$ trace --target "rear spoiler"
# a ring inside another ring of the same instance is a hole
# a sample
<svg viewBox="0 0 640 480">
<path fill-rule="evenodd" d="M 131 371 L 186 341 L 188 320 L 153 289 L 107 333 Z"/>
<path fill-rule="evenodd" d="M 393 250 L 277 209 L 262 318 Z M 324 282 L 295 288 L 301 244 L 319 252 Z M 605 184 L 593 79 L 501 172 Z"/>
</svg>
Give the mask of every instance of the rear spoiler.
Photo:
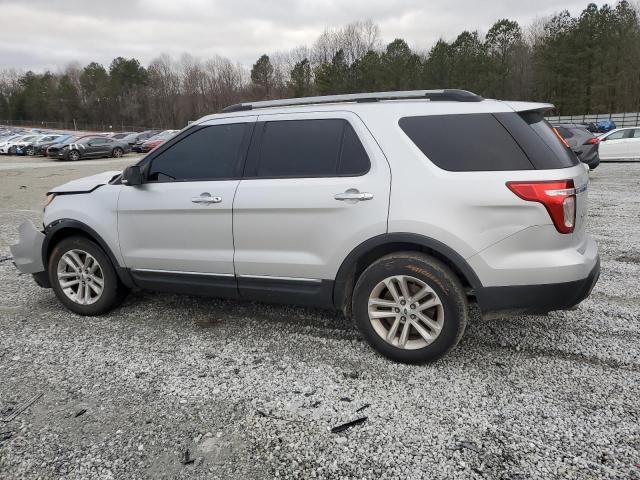
<svg viewBox="0 0 640 480">
<path fill-rule="evenodd" d="M 537 112 L 545 114 L 556 107 L 553 104 L 547 103 L 529 102 L 513 101 L 503 101 L 503 103 L 510 107 L 516 112 Z"/>
</svg>

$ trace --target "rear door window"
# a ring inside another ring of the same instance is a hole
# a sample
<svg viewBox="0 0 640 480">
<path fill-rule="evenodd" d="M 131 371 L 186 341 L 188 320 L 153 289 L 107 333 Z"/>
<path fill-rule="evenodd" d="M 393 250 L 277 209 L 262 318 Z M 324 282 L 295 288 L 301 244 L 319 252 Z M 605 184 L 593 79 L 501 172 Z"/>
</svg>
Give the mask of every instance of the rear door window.
<svg viewBox="0 0 640 480">
<path fill-rule="evenodd" d="M 267 121 L 262 125 L 261 140 L 256 156 L 250 160 L 245 176 L 249 178 L 253 177 L 266 178 L 305 178 L 361 175 L 367 172 L 370 164 L 368 156 L 357 135 L 349 123 L 343 119 L 303 119 L 296 120 Z"/>
<path fill-rule="evenodd" d="M 458 172 L 467 171 L 501 171 L 533 169 L 533 165 L 518 144 L 504 127 L 492 114 L 485 113 L 477 114 L 460 114 L 406 117 L 400 119 L 399 126 L 417 147 L 437 166 L 445 170 Z"/>
</svg>

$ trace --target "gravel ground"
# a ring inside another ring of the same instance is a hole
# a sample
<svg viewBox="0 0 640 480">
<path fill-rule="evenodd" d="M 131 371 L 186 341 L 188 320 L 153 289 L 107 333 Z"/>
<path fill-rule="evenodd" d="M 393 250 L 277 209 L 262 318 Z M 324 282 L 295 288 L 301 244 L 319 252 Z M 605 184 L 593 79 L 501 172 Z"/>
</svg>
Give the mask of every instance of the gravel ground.
<svg viewBox="0 0 640 480">
<path fill-rule="evenodd" d="M 0 423 L 0 478 L 180 478 L 349 478 L 580 479 L 625 478 L 640 479 L 640 164 L 602 164 L 592 175 L 589 228 L 599 242 L 603 272 L 593 294 L 575 311 L 484 321 L 475 313 L 461 345 L 445 359 L 428 366 L 398 365 L 379 357 L 363 342 L 350 323 L 332 312 L 254 303 L 140 293 L 132 294 L 121 309 L 100 318 L 81 318 L 62 309 L 51 291 L 38 288 L 29 276 L 19 275 L 8 260 L 0 262 L 0 410 L 6 410 L 42 392 L 43 396 L 11 422 Z M 89 163 L 43 167 L 10 167 L 0 174 L 0 259 L 7 256 L 20 222 L 27 218 L 37 221 L 44 190 L 69 179 L 126 165 L 126 161 L 109 165 Z M 341 433 L 331 433 L 331 427 L 365 416 L 365 422 Z M 20 161 L 6 158 L 0 164 L 10 165 Z"/>
</svg>

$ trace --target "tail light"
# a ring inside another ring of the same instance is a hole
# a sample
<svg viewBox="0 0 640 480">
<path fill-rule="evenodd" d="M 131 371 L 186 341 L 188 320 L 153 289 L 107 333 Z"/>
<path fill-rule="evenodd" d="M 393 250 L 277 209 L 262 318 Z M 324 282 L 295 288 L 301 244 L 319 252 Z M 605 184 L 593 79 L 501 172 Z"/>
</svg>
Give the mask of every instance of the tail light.
<svg viewBox="0 0 640 480">
<path fill-rule="evenodd" d="M 565 234 L 572 233 L 575 225 L 576 209 L 576 191 L 573 179 L 568 180 L 552 181 L 519 181 L 507 182 L 507 187 L 514 193 L 523 200 L 537 202 L 543 204 L 548 212 L 558 232 Z"/>
<path fill-rule="evenodd" d="M 589 138 L 584 144 L 585 145 L 597 145 L 600 143 L 600 139 L 597 137 L 591 137 L 593 138 Z"/>
</svg>

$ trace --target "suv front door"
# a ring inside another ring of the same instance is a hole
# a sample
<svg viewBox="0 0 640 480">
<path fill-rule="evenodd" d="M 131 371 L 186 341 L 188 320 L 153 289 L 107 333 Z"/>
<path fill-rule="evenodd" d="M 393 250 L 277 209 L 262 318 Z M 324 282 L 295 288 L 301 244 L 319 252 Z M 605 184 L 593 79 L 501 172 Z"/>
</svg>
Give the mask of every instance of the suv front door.
<svg viewBox="0 0 640 480">
<path fill-rule="evenodd" d="M 195 285 L 227 287 L 226 295 L 236 292 L 233 263 L 232 207 L 255 117 L 244 117 L 211 121 L 187 130 L 146 158 L 143 165 L 144 184 L 137 186 L 123 187 L 118 201 L 118 224 L 120 248 L 125 263 L 139 283 L 152 282 L 155 289 L 161 289 L 157 282 L 184 283 L 186 292 Z"/>
<path fill-rule="evenodd" d="M 311 295 L 307 299 L 298 297 L 296 301 L 302 303 L 319 303 L 330 300 L 331 290 L 326 280 L 332 281 L 346 255 L 365 240 L 386 232 L 390 189 L 390 168 L 381 150 L 360 118 L 350 112 L 260 115 L 254 131 L 243 179 L 239 184 L 234 203 L 235 266 L 240 294 L 270 300 L 295 292 Z"/>
</svg>

